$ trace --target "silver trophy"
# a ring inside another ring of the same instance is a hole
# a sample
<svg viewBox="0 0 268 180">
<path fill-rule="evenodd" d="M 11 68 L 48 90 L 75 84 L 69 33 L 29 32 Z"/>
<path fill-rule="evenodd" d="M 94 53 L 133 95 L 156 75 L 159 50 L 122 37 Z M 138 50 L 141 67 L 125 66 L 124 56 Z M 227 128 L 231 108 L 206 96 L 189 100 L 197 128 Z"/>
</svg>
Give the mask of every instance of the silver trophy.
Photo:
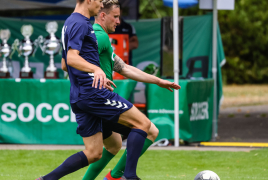
<svg viewBox="0 0 268 180">
<path fill-rule="evenodd" d="M 21 70 L 20 74 L 20 78 L 33 78 L 33 73 L 29 65 L 29 56 L 33 55 L 36 48 L 33 42 L 34 41 L 31 41 L 30 37 L 33 33 L 33 29 L 32 25 L 23 25 L 21 28 L 21 32 L 24 37 L 24 38 L 19 44 L 19 55 L 20 55 L 26 58 L 25 59 L 24 65 Z"/>
<path fill-rule="evenodd" d="M 0 48 L 0 53 L 3 59 L 2 66 L 0 69 L 0 78 L 9 78 L 10 76 L 9 68 L 8 67 L 8 63 L 11 63 L 9 58 L 8 57 L 10 56 L 11 52 L 11 48 L 9 44 L 7 42 L 10 37 L 10 33 L 11 34 L 9 29 L 4 29 L 6 30 L 0 30 L 0 38 L 2 41 Z"/>
<path fill-rule="evenodd" d="M 57 32 L 58 26 L 57 22 L 53 21 L 52 22 L 48 22 L 46 25 L 46 30 L 49 34 L 45 39 L 44 41 L 43 36 L 39 36 L 39 45 L 41 49 L 43 52 L 44 53 L 50 56 L 49 66 L 46 69 L 44 76 L 47 79 L 57 79 L 58 77 L 58 73 L 54 63 L 54 56 L 60 52 L 61 46 L 60 39 L 54 35 Z"/>
</svg>

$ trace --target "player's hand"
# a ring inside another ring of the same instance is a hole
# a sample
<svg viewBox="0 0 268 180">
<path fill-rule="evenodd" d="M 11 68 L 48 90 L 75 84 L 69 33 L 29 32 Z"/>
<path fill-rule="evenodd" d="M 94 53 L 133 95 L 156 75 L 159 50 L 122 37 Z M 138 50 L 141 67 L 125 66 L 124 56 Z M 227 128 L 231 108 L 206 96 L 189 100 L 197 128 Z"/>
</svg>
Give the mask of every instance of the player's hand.
<svg viewBox="0 0 268 180">
<path fill-rule="evenodd" d="M 182 89 L 180 88 L 182 87 L 177 84 L 173 82 L 173 83 L 169 81 L 161 79 L 160 80 L 157 84 L 159 86 L 163 88 L 165 88 L 172 92 L 174 91 L 171 89 L 179 90 L 177 89 Z"/>
<path fill-rule="evenodd" d="M 100 80 L 99 89 L 102 89 L 102 87 L 106 87 L 107 81 L 106 75 L 102 70 L 101 68 L 97 67 L 94 72 L 94 79 L 92 84 L 92 88 L 93 87 L 97 88 L 98 87 L 98 83 Z"/>
<path fill-rule="evenodd" d="M 117 87 L 114 83 L 114 82 L 108 79 L 107 78 L 107 83 L 105 87 L 107 89 L 113 92 L 114 88 L 113 89 L 112 85 L 116 88 Z"/>
</svg>

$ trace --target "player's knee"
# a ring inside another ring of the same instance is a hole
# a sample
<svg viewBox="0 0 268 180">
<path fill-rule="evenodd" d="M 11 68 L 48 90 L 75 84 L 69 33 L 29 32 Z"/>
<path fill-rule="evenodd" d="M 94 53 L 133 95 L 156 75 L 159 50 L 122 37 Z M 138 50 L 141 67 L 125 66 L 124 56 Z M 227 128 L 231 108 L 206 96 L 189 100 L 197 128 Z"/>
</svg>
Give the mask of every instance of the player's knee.
<svg viewBox="0 0 268 180">
<path fill-rule="evenodd" d="M 95 162 L 101 159 L 102 157 L 102 152 L 101 154 L 97 154 L 94 159 L 95 161 Z"/>
<path fill-rule="evenodd" d="M 159 129 L 157 128 L 155 128 L 155 132 L 154 135 L 155 139 L 158 137 L 159 133 Z"/>
<path fill-rule="evenodd" d="M 139 121 L 139 126 L 135 127 L 142 130 L 146 132 L 146 133 L 150 133 L 149 132 L 151 125 L 151 121 L 150 123 L 149 119 L 146 118 L 142 119 Z"/>
<path fill-rule="evenodd" d="M 120 146 L 117 146 L 107 149 L 107 152 L 108 150 L 111 154 L 116 155 L 120 150 L 122 146 L 118 147 Z"/>
<path fill-rule="evenodd" d="M 150 130 L 149 130 L 147 138 L 154 142 L 157 137 L 159 133 L 159 132 L 158 128 L 154 125 L 152 123 Z"/>
<path fill-rule="evenodd" d="M 154 142 L 157 137 L 159 133 L 159 129 L 155 127 L 155 129 L 154 127 L 151 133 L 152 139 Z"/>
<path fill-rule="evenodd" d="M 102 150 L 94 150 L 86 149 L 84 152 L 84 153 L 87 157 L 89 163 L 92 163 L 98 161 L 100 158 L 101 160 L 102 154 Z"/>
<path fill-rule="evenodd" d="M 151 126 L 151 123 L 149 119 L 145 117 L 140 119 L 139 118 L 138 124 L 137 122 L 136 126 L 132 127 L 135 128 L 140 129 L 146 132 L 147 133 L 149 133 L 149 130 Z"/>
<path fill-rule="evenodd" d="M 151 126 L 151 122 L 148 118 L 144 118 L 146 119 L 142 122 L 144 122 L 144 127 L 147 131 L 148 133 L 149 131 Z"/>
<path fill-rule="evenodd" d="M 101 153 L 99 152 L 92 154 L 92 159 L 91 157 L 93 163 L 94 162 L 95 162 L 101 159 L 102 157 L 102 151 Z"/>
<path fill-rule="evenodd" d="M 122 141 L 118 141 L 115 145 L 113 149 L 114 154 L 117 154 L 120 150 L 122 146 Z"/>
<path fill-rule="evenodd" d="M 119 152 L 122 146 L 122 141 L 121 141 L 114 143 L 112 147 L 105 147 L 106 150 L 112 154 L 115 155 Z"/>
</svg>

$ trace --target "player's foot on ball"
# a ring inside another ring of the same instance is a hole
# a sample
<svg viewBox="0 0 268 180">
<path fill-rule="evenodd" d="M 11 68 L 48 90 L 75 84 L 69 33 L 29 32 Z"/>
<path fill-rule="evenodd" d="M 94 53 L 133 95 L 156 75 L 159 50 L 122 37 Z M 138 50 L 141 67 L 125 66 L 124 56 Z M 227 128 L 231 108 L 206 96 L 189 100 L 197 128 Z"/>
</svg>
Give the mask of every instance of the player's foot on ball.
<svg viewBox="0 0 268 180">
<path fill-rule="evenodd" d="M 141 179 L 137 177 L 138 178 L 132 179 L 127 179 L 126 177 L 122 176 L 120 180 L 141 180 Z"/>
<path fill-rule="evenodd" d="M 103 180 L 121 180 L 121 176 L 120 178 L 113 178 L 111 175 L 111 170 L 104 178 Z"/>
<path fill-rule="evenodd" d="M 42 176 L 36 179 L 37 180 L 44 180 Z"/>
</svg>

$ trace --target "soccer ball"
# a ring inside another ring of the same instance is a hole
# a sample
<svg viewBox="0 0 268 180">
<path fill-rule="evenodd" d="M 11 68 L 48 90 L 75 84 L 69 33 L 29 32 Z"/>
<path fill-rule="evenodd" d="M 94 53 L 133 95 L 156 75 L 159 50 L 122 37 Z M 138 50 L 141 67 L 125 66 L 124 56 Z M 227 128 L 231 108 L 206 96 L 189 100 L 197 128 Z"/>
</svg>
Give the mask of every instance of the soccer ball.
<svg viewBox="0 0 268 180">
<path fill-rule="evenodd" d="M 205 170 L 206 171 L 202 171 L 197 174 L 194 180 L 220 180 L 219 176 L 215 173 L 213 171 Z"/>
</svg>

